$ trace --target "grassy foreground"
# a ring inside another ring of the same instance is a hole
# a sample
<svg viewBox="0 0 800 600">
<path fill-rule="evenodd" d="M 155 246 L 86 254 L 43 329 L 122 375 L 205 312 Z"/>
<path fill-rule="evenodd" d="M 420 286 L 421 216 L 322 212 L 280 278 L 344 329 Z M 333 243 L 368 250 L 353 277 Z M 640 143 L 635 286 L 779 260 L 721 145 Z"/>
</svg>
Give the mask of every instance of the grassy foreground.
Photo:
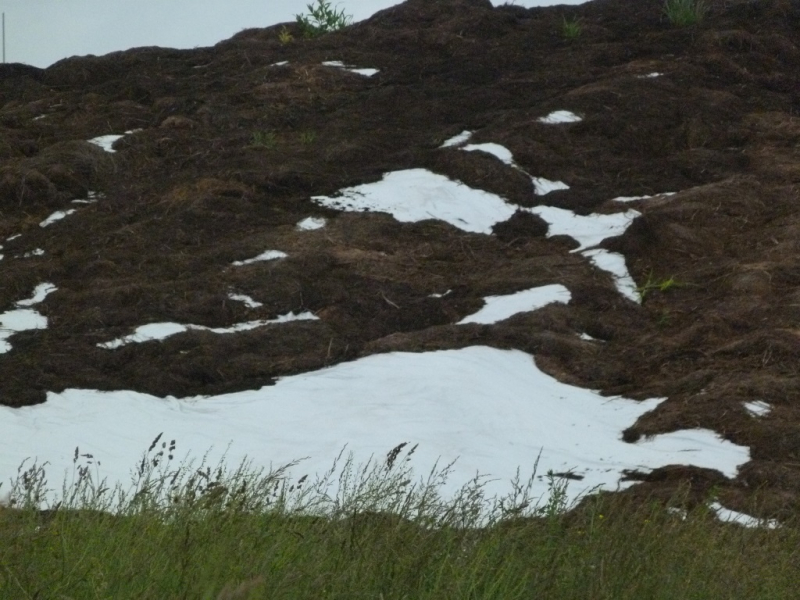
<svg viewBox="0 0 800 600">
<path fill-rule="evenodd" d="M 409 460 L 414 449 L 395 448 L 383 462 L 357 468 L 346 459 L 317 481 L 290 481 L 286 468 L 261 473 L 243 465 L 233 472 L 185 463 L 173 469 L 169 451 L 154 444 L 135 471 L 131 490 L 108 490 L 91 475 L 92 464 L 79 465 L 77 448 L 75 479 L 65 484 L 56 509 L 40 510 L 47 487 L 44 469 L 35 465 L 22 472 L 11 491 L 12 508 L 0 508 L 0 598 L 74 599 L 119 598 L 154 599 L 188 598 L 211 599 L 287 598 L 399 599 L 680 598 L 796 598 L 800 547 L 800 528 L 793 522 L 771 531 L 720 523 L 702 506 L 683 516 L 659 503 L 647 504 L 617 495 L 595 495 L 570 512 L 564 512 L 563 484 L 551 479 L 551 497 L 543 504 L 532 504 L 528 485 L 516 481 L 515 492 L 502 499 L 487 499 L 480 478 L 468 483 L 455 498 L 439 495 L 448 474 L 447 466 L 415 482 Z"/>
</svg>

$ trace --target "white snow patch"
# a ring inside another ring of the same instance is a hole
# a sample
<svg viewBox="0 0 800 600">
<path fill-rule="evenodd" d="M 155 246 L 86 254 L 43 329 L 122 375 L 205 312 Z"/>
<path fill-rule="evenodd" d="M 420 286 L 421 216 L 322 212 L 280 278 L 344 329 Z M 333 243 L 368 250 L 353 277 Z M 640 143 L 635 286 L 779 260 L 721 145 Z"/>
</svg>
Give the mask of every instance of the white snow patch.
<svg viewBox="0 0 800 600">
<path fill-rule="evenodd" d="M 744 407 L 753 417 L 763 417 L 770 413 L 772 409 L 771 405 L 768 402 L 760 401 L 755 401 L 742 403 Z"/>
<path fill-rule="evenodd" d="M 255 257 L 241 261 L 235 261 L 231 264 L 238 267 L 257 262 L 274 260 L 287 257 L 289 255 L 279 250 L 268 250 Z"/>
<path fill-rule="evenodd" d="M 350 65 L 346 65 L 341 61 L 324 61 L 321 65 L 338 68 L 358 74 L 367 77 L 371 77 L 379 72 L 379 69 L 369 68 L 357 68 Z"/>
<path fill-rule="evenodd" d="M 304 219 L 297 223 L 296 228 L 300 230 L 310 231 L 311 230 L 316 230 L 322 228 L 326 225 L 326 218 L 309 217 Z"/>
<path fill-rule="evenodd" d="M 21 237 L 22 234 L 15 234 L 6 238 L 6 241 L 11 241 L 20 237 Z"/>
<path fill-rule="evenodd" d="M 551 303 L 558 302 L 566 304 L 571 300 L 571 294 L 567 288 L 559 284 L 555 284 L 537 287 L 507 295 L 499 296 L 489 296 L 484 298 L 485 306 L 477 312 L 462 319 L 457 324 L 477 323 L 482 324 L 493 324 L 508 318 L 518 313 L 534 311 Z"/>
<path fill-rule="evenodd" d="M 47 114 L 43 114 L 32 118 L 33 121 L 37 121 L 45 118 L 46 116 L 47 118 Z"/>
<path fill-rule="evenodd" d="M 632 209 L 622 213 L 606 214 L 595 213 L 585 216 L 580 216 L 569 210 L 548 206 L 538 206 L 536 207 L 523 209 L 538 215 L 549 224 L 548 237 L 559 235 L 566 235 L 576 240 L 580 245 L 571 252 L 578 252 L 597 245 L 607 238 L 619 236 L 623 234 L 633 220 L 642 214 Z"/>
<path fill-rule="evenodd" d="M 455 147 L 459 146 L 467 141 L 472 137 L 473 133 L 472 131 L 464 130 L 459 134 L 450 138 L 443 143 L 439 148 Z"/>
<path fill-rule="evenodd" d="M 676 507 L 667 507 L 667 512 L 674 515 L 678 516 L 681 520 L 685 521 L 688 516 L 688 512 L 684 509 Z"/>
<path fill-rule="evenodd" d="M 290 61 L 279 61 L 274 63 L 273 63 L 269 66 L 284 66 L 290 63 L 288 62 Z"/>
<path fill-rule="evenodd" d="M 659 197 L 665 197 L 672 196 L 676 194 L 676 192 L 666 192 L 659 194 L 652 195 L 632 196 L 622 196 L 613 198 L 612 201 L 620 202 L 625 203 L 634 201 L 643 200 Z"/>
<path fill-rule="evenodd" d="M 513 154 L 506 148 L 500 144 L 492 143 L 483 143 L 479 144 L 470 144 L 459 149 L 466 151 L 481 151 L 493 155 L 508 166 L 517 167 L 513 159 Z"/>
<path fill-rule="evenodd" d="M 96 346 L 107 349 L 114 349 L 132 343 L 140 343 L 157 340 L 162 340 L 177 334 L 183 333 L 190 330 L 206 331 L 218 334 L 227 334 L 250 330 L 269 325 L 301 320 L 319 320 L 312 312 L 304 312 L 298 314 L 290 313 L 268 320 L 259 320 L 239 323 L 227 328 L 212 328 L 204 326 L 191 324 L 182 324 L 166 322 L 149 324 L 137 327 L 133 334 L 104 343 L 98 343 Z"/>
<path fill-rule="evenodd" d="M 715 512 L 718 519 L 723 522 L 738 524 L 746 528 L 757 528 L 776 529 L 780 527 L 780 523 L 776 520 L 761 519 L 739 512 L 728 509 L 724 507 L 718 502 L 709 503 L 709 508 Z"/>
<path fill-rule="evenodd" d="M 594 249 L 582 252 L 596 267 L 609 273 L 614 277 L 615 285 L 618 291 L 624 296 L 637 303 L 642 302 L 635 282 L 631 276 L 626 266 L 625 257 L 621 254 L 603 249 Z"/>
<path fill-rule="evenodd" d="M 246 295 L 238 294 L 234 294 L 232 293 L 227 296 L 232 300 L 242 302 L 249 308 L 257 308 L 264 305 L 262 303 L 254 300 L 250 297 Z"/>
<path fill-rule="evenodd" d="M 433 293 L 429 295 L 429 297 L 436 298 L 441 298 L 446 296 L 451 293 L 452 289 L 449 289 L 443 293 Z"/>
<path fill-rule="evenodd" d="M 11 350 L 11 345 L 7 340 L 14 334 L 18 332 L 37 329 L 47 329 L 47 318 L 35 310 L 31 309 L 16 309 L 0 314 L 0 353 L 5 353 Z"/>
<path fill-rule="evenodd" d="M 595 338 L 594 338 L 586 333 L 584 332 L 579 334 L 580 339 L 586 341 L 602 341 Z"/>
<path fill-rule="evenodd" d="M 34 250 L 27 252 L 22 255 L 23 258 L 27 258 L 44 255 L 44 250 L 39 248 L 34 249 Z"/>
<path fill-rule="evenodd" d="M 554 191 L 569 189 L 569 186 L 563 182 L 559 181 L 553 181 L 539 177 L 531 177 L 534 188 L 535 195 L 545 195 Z"/>
<path fill-rule="evenodd" d="M 96 137 L 87 141 L 100 147 L 107 152 L 112 153 L 116 152 L 113 148 L 113 144 L 118 140 L 125 136 L 123 135 L 108 134 L 110 135 L 105 135 Z"/>
<path fill-rule="evenodd" d="M 16 305 L 22 307 L 32 306 L 41 302 L 51 293 L 57 290 L 56 286 L 50 283 L 42 283 L 35 288 L 31 297 L 17 302 Z"/>
<path fill-rule="evenodd" d="M 39 223 L 39 226 L 43 228 L 48 226 L 60 220 L 65 218 L 67 216 L 76 212 L 76 209 L 70 209 L 65 211 L 58 211 L 52 214 L 43 221 Z"/>
<path fill-rule="evenodd" d="M 100 198 L 104 197 L 103 194 L 98 193 L 93 191 L 88 191 L 86 199 L 78 199 L 72 200 L 72 203 L 79 204 L 93 204 L 97 202 Z"/>
<path fill-rule="evenodd" d="M 654 78 L 659 77 L 663 75 L 663 73 L 657 72 L 652 72 L 647 74 L 641 75 L 637 75 L 637 78 Z"/>
<path fill-rule="evenodd" d="M 46 403 L 15 409 L 0 406 L 0 481 L 16 476 L 18 466 L 26 458 L 49 463 L 47 475 L 57 490 L 62 474 L 72 472 L 74 447 L 99 459 L 99 477 L 106 477 L 109 486 L 130 484 L 130 472 L 157 433 L 178 441 L 178 451 L 198 457 L 210 449 L 207 463 L 214 466 L 224 453 L 232 466 L 247 457 L 255 468 L 282 465 L 303 456 L 311 457 L 291 471 L 295 476 L 326 472 L 345 444 L 358 465 L 373 456 L 381 457 L 399 442 L 419 443 L 412 465 L 421 477 L 438 462 L 440 466 L 458 458 L 442 494 L 454 493 L 477 473 L 488 475 L 486 494 L 509 493 L 518 466 L 525 477 L 539 457 L 538 473 L 570 471 L 583 479 L 569 482 L 566 500 L 573 501 L 581 494 L 600 489 L 614 490 L 634 484 L 622 479 L 624 469 L 649 470 L 670 464 L 685 464 L 720 470 L 726 477 L 735 477 L 738 467 L 749 460 L 749 449 L 724 440 L 709 430 L 677 431 L 634 443 L 623 442 L 621 432 L 663 401 L 655 398 L 639 402 L 566 385 L 541 372 L 528 353 L 477 346 L 436 352 L 378 354 L 313 372 L 280 378 L 273 386 L 211 397 L 161 398 L 131 391 L 108 392 L 72 389 L 49 394 Z M 533 495 L 548 495 L 547 482 L 542 475 L 534 481 Z"/>
<path fill-rule="evenodd" d="M 572 112 L 564 110 L 561 110 L 552 112 L 546 116 L 538 119 L 539 122 L 547 124 L 556 124 L 580 122 L 582 118 Z"/>
<path fill-rule="evenodd" d="M 341 197 L 313 196 L 312 200 L 321 205 L 339 210 L 387 212 L 400 222 L 414 222 L 429 219 L 439 219 L 467 232 L 490 234 L 493 225 L 509 219 L 517 208 L 496 195 L 475 189 L 424 169 L 417 168 L 386 173 L 381 181 L 340 190 Z"/>
<path fill-rule="evenodd" d="M 378 73 L 380 70 L 373 68 L 346 68 L 345 70 L 367 77 L 371 77 Z"/>
</svg>

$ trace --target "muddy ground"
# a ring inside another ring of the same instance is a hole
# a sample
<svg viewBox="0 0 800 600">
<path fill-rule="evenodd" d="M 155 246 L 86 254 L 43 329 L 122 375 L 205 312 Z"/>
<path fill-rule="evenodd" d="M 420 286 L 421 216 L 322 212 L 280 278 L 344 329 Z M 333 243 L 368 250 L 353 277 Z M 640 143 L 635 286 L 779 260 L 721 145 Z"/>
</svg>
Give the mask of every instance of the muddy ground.
<svg viewBox="0 0 800 600">
<path fill-rule="evenodd" d="M 779 516 L 800 508 L 800 98 L 800 3 L 796 0 L 713 0 L 702 24 L 678 29 L 665 18 L 659 0 L 597 0 L 577 7 L 492 7 L 487 0 L 410 0 L 342 31 L 314 39 L 279 40 L 283 26 L 246 30 L 210 49 L 141 48 L 100 57 L 69 58 L 43 70 L 16 64 L 0 66 L 0 219 L 0 310 L 10 310 L 41 281 L 59 288 L 37 308 L 49 319 L 49 329 L 18 333 L 0 360 L 0 402 L 13 407 L 43 402 L 46 392 L 69 388 L 134 389 L 160 395 L 216 394 L 266 385 L 276 378 L 380 352 L 454 348 L 478 344 L 533 352 L 541 369 L 568 383 L 640 399 L 661 395 L 669 399 L 624 433 L 627 438 L 702 426 L 751 449 L 752 459 L 733 482 L 701 469 L 663 468 L 634 492 L 667 494 L 686 481 L 698 495 L 714 487 L 728 507 L 746 509 L 756 492 L 766 512 Z M 578 245 L 568 237 L 546 238 L 547 226 L 538 216 L 519 212 L 490 236 L 467 233 L 440 221 L 400 223 L 388 215 L 344 213 L 319 207 L 309 197 L 380 179 L 387 171 L 424 167 L 528 207 L 546 203 L 585 214 L 634 208 L 643 213 L 620 238 L 605 240 L 603 247 L 623 253 L 637 285 L 675 280 L 669 290 L 648 289 L 640 305 L 621 296 L 609 275 L 569 251 Z M 224 336 L 199 331 L 109 351 L 97 346 L 149 322 L 172 321 L 218 327 L 291 312 L 312 311 L 321 319 Z M 551 283 L 566 284 L 573 299 L 490 326 L 453 324 L 482 306 L 482 298 Z M 572 186 L 545 196 L 534 196 L 528 177 L 484 153 L 439 149 L 443 141 L 464 130 L 476 131 L 472 141 L 504 144 L 527 172 Z M 231 263 L 275 247 L 290 254 L 285 259 L 232 268 Z M 536 120 L 554 110 L 571 110 L 583 121 L 553 126 Z M 372 78 L 320 65 L 328 59 L 381 70 Z M 136 129 L 107 153 L 85 139 Z M 759 399 L 773 405 L 770 415 L 755 419 L 742 404 Z M 299 232 L 294 225 L 308 216 L 328 218 L 324 229 Z M 582 34 L 570 42 L 562 34 L 563 19 L 580 19 Z M 71 208 L 78 212 L 47 228 L 38 226 L 51 212 Z M 613 197 L 679 192 L 622 206 Z M 254 309 L 227 298 L 232 290 L 264 302 Z M 91 191 L 103 194 L 96 204 L 71 204 Z"/>
</svg>

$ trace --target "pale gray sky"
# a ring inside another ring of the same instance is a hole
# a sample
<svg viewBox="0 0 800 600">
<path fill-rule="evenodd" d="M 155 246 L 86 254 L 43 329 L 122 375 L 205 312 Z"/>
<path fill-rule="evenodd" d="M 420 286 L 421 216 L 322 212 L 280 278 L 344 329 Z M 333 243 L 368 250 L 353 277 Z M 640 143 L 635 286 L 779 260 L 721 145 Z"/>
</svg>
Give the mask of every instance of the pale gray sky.
<svg viewBox="0 0 800 600">
<path fill-rule="evenodd" d="M 307 12 L 306 6 L 313 0 L 0 0 L 0 10 L 6 14 L 6 62 L 21 62 L 44 68 L 63 58 L 74 55 L 101 54 L 141 46 L 159 46 L 186 48 L 212 45 L 246 28 L 265 27 L 279 22 L 292 21 L 297 13 Z M 337 5 L 358 20 L 365 19 L 380 10 L 399 3 L 395 0 L 333 0 Z M 579 4 L 584 0 L 516 0 L 516 5 L 535 6 L 551 4 Z M 496 6 L 505 0 L 492 0 Z"/>
</svg>

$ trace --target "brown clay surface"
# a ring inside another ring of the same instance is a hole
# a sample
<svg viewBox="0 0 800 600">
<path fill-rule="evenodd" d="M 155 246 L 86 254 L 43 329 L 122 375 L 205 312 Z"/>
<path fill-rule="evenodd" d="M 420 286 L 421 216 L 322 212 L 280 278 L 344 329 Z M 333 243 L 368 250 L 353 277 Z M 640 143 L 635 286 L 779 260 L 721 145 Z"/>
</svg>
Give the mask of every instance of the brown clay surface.
<svg viewBox="0 0 800 600">
<path fill-rule="evenodd" d="M 626 440 L 682 428 L 705 427 L 751 449 L 752 459 L 733 482 L 699 469 L 665 468 L 650 475 L 637 492 L 667 493 L 687 480 L 699 492 L 714 486 L 727 506 L 744 509 L 756 491 L 776 515 L 800 508 L 800 4 L 797 0 L 713 1 L 704 23 L 680 30 L 667 21 L 657 0 L 598 0 L 578 7 L 493 8 L 487 0 L 411 0 L 338 33 L 281 45 L 278 27 L 246 30 L 214 47 L 187 51 L 153 48 L 62 61 L 44 70 L 18 65 L 0 66 L 0 231 L 5 259 L 0 262 L 0 310 L 9 310 L 43 280 L 59 288 L 37 308 L 49 319 L 49 329 L 16 334 L 10 352 L 0 356 L 0 402 L 10 406 L 32 405 L 65 388 L 134 389 L 158 395 L 213 394 L 263 386 L 275 378 L 379 352 L 424 350 L 481 344 L 533 352 L 541 368 L 565 382 L 635 398 L 666 396 L 668 400 L 625 432 Z M 570 238 L 545 238 L 547 227 L 538 217 L 520 213 L 488 235 L 469 234 L 438 221 L 401 224 L 388 215 L 341 213 L 316 206 L 309 197 L 380 179 L 387 171 L 424 167 L 528 207 L 543 203 L 586 213 L 625 210 L 610 198 L 673 191 L 677 195 L 628 204 L 643 213 L 624 235 L 603 244 L 624 255 L 637 284 L 674 278 L 678 286 L 648 293 L 641 306 L 620 296 L 609 277 L 573 253 Z M 225 336 L 196 332 L 110 351 L 97 346 L 149 322 L 171 321 L 219 327 L 292 311 L 312 311 L 322 319 Z M 482 297 L 558 282 L 570 288 L 572 300 L 490 326 L 452 324 L 482 306 Z M 570 183 L 571 189 L 536 197 L 527 178 L 484 153 L 437 149 L 444 140 L 466 129 L 476 131 L 473 141 L 504 144 L 528 173 Z M 289 253 L 285 260 L 232 268 L 231 263 L 273 248 Z M 548 127 L 536 119 L 561 108 L 584 116 L 580 123 Z M 109 154 L 83 140 L 133 129 Z M 327 59 L 381 70 L 371 79 L 320 64 Z M 560 35 L 562 18 L 580 18 L 584 33 L 571 43 Z M 37 225 L 56 209 L 79 208 L 77 213 L 46 229 Z M 307 216 L 327 217 L 326 229 L 298 232 L 294 225 Z M 754 419 L 742 405 L 758 399 L 773 405 L 768 417 Z M 257 310 L 227 299 L 232 290 L 265 303 Z M 96 205 L 71 205 L 90 190 L 105 194 Z M 253 144 L 255 132 L 273 132 L 268 144 Z M 46 250 L 42 257 L 14 258 L 36 248 Z M 441 300 L 429 295 L 453 289 Z"/>
</svg>

